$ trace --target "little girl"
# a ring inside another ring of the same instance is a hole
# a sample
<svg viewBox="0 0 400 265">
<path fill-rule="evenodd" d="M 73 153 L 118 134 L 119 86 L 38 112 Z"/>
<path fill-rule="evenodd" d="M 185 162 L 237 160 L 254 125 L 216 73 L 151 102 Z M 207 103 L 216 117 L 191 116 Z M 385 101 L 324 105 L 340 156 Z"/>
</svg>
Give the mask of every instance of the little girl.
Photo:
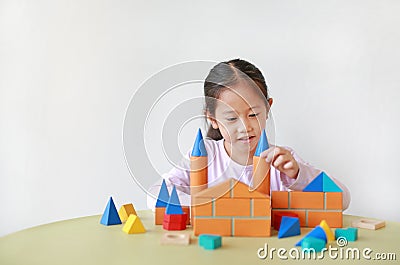
<svg viewBox="0 0 400 265">
<path fill-rule="evenodd" d="M 205 109 L 205 115 L 211 124 L 204 142 L 208 155 L 208 187 L 214 186 L 233 177 L 246 184 L 251 185 L 253 169 L 253 157 L 262 132 L 265 128 L 269 110 L 274 100 L 269 97 L 266 82 L 260 70 L 252 64 L 244 60 L 236 59 L 219 63 L 212 68 L 204 83 Z M 290 190 L 303 190 L 321 171 L 302 160 L 292 149 L 285 147 L 272 146 L 259 156 L 271 164 L 270 175 L 270 184 L 271 190 L 285 191 Z M 187 155 L 187 159 L 183 159 L 178 166 L 162 176 L 166 181 L 168 186 L 176 185 L 182 205 L 190 205 L 190 150 Z M 331 176 L 332 180 L 343 190 L 343 208 L 347 209 L 350 202 L 350 193 L 346 186 Z M 155 203 L 161 183 L 152 186 L 149 191 L 154 196 L 148 196 L 148 207 L 154 209 Z"/>
</svg>

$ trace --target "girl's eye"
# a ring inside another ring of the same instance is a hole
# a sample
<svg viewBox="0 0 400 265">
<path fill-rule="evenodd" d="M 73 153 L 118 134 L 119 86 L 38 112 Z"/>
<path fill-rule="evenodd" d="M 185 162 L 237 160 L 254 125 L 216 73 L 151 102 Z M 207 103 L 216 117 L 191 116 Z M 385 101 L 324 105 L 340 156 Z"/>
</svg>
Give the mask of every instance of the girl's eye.
<svg viewBox="0 0 400 265">
<path fill-rule="evenodd" d="M 227 118 L 227 121 L 235 121 L 237 119 L 233 117 L 231 118 Z"/>
<path fill-rule="evenodd" d="M 255 113 L 248 115 L 251 117 L 255 117 L 259 115 L 259 113 Z"/>
</svg>

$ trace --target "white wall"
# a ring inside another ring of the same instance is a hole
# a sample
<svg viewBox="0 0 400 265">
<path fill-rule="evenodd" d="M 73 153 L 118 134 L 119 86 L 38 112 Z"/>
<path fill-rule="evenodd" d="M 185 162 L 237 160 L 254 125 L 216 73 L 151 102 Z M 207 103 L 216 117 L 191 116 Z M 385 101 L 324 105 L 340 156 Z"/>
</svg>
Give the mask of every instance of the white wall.
<svg viewBox="0 0 400 265">
<path fill-rule="evenodd" d="M 145 195 L 132 179 L 125 164 L 122 146 L 123 118 L 133 92 L 149 77 L 167 66 L 185 61 L 198 60 L 218 61 L 239 57 L 255 63 L 265 74 L 275 103 L 272 109 L 275 121 L 277 144 L 292 146 L 305 159 L 342 180 L 351 189 L 352 201 L 347 213 L 400 221 L 400 212 L 394 210 L 399 200 L 396 195 L 399 186 L 400 110 L 399 98 L 400 40 L 400 1 L 261 1 L 254 3 L 243 1 L 202 1 L 195 3 L 172 1 L 157 3 L 150 1 L 0 1 L 0 198 L 1 204 L 0 235 L 48 222 L 87 215 L 100 214 L 112 194 L 117 204 L 133 202 L 138 209 L 145 209 Z M 193 137 L 181 141 L 190 146 Z M 159 161 L 167 168 L 168 161 Z"/>
</svg>

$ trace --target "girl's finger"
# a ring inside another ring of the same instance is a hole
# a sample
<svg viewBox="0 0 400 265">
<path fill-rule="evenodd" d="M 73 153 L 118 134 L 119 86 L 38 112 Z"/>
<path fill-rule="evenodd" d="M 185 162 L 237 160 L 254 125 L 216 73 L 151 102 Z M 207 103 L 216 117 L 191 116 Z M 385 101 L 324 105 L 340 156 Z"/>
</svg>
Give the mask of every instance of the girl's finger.
<svg viewBox="0 0 400 265">
<path fill-rule="evenodd" d="M 285 169 L 289 169 L 293 167 L 294 165 L 293 161 L 291 161 L 287 162 L 286 164 L 284 164 L 283 168 Z"/>
<path fill-rule="evenodd" d="M 268 163 L 272 161 L 275 161 L 278 156 L 284 154 L 284 149 L 277 147 L 273 148 L 272 149 L 268 154 L 266 158 L 266 162 Z"/>
<path fill-rule="evenodd" d="M 279 167 L 281 167 L 285 164 L 291 160 L 289 156 L 285 155 L 279 155 L 275 160 L 273 163 L 273 165 L 274 167 L 279 169 Z"/>
</svg>

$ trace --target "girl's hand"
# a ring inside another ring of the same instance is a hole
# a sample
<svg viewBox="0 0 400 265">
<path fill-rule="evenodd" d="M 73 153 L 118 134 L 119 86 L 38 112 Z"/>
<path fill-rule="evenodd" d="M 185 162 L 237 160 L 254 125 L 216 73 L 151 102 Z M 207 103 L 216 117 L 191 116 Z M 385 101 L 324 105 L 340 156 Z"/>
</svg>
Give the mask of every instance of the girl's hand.
<svg viewBox="0 0 400 265">
<path fill-rule="evenodd" d="M 284 148 L 280 147 L 273 146 L 261 153 L 260 156 L 261 158 L 265 158 L 267 163 L 271 163 L 275 168 L 282 172 L 289 177 L 295 179 L 297 178 L 299 170 L 299 167 L 297 162 L 292 156 L 290 151 Z"/>
</svg>

